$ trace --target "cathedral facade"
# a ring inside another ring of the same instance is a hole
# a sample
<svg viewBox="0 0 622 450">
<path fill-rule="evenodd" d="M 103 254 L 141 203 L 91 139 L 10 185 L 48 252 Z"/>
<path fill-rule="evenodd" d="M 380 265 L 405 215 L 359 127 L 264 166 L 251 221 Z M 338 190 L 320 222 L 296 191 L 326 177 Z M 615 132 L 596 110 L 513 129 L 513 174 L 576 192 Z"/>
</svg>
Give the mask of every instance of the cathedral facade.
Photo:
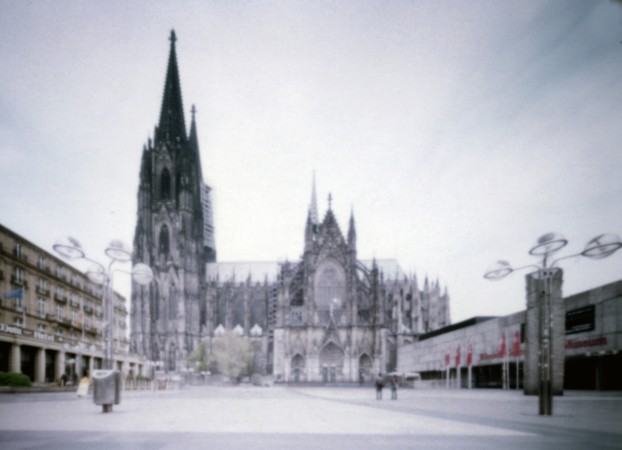
<svg viewBox="0 0 622 450">
<path fill-rule="evenodd" d="M 330 203 L 323 217 L 319 218 L 314 180 L 306 223 L 301 223 L 302 256 L 299 261 L 271 263 L 217 262 L 210 194 L 211 188 L 203 183 L 194 111 L 188 135 L 186 131 L 175 45 L 175 35 L 173 31 L 159 124 L 143 150 L 138 196 L 138 208 L 134 244 L 134 261 L 149 264 L 154 271 L 156 281 L 147 287 L 132 285 L 130 349 L 147 357 L 163 369 L 171 371 L 189 370 L 188 357 L 202 340 L 211 349 L 210 341 L 227 332 L 234 333 L 251 343 L 253 356 L 251 372 L 264 375 L 271 374 L 278 380 L 293 382 L 358 382 L 372 380 L 375 373 L 396 370 L 398 346 L 415 341 L 419 335 L 450 324 L 449 295 L 441 290 L 438 281 L 430 283 L 427 278 L 420 287 L 416 275 L 404 274 L 395 260 L 358 260 L 355 218 L 351 213 L 346 233 L 342 233 Z"/>
</svg>

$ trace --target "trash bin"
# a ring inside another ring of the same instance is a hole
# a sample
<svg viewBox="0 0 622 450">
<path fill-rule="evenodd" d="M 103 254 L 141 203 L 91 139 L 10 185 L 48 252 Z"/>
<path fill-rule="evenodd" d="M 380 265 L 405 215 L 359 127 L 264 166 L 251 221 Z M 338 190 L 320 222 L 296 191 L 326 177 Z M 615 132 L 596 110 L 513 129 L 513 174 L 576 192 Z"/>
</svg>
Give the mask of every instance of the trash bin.
<svg viewBox="0 0 622 450">
<path fill-rule="evenodd" d="M 112 405 L 120 403 L 121 392 L 120 373 L 114 370 L 95 370 L 93 373 L 93 397 L 95 405 L 103 405 L 103 411 L 108 412 L 112 410 Z"/>
</svg>

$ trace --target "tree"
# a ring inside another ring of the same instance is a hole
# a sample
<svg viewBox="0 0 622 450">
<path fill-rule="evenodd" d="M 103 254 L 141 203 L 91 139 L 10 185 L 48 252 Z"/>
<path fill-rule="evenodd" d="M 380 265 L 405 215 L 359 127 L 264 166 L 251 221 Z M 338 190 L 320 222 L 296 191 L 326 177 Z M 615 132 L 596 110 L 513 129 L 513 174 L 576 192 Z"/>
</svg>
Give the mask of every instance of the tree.
<svg viewBox="0 0 622 450">
<path fill-rule="evenodd" d="M 231 332 L 226 333 L 213 339 L 212 358 L 217 368 L 218 372 L 229 377 L 233 380 L 238 380 L 243 376 L 249 374 L 252 363 L 252 349 L 249 341 Z"/>
<path fill-rule="evenodd" d="M 198 347 L 192 352 L 188 358 L 188 362 L 192 363 L 196 363 L 196 372 L 200 372 L 199 373 L 208 371 L 209 365 L 209 360 L 207 343 L 204 341 L 200 341 Z"/>
</svg>

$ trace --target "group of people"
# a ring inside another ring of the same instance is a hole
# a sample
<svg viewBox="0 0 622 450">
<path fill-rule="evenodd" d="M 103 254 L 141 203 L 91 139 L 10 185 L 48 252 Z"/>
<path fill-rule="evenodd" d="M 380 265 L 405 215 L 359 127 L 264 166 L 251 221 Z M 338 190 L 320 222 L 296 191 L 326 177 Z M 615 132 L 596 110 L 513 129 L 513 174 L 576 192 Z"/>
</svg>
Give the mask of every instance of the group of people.
<svg viewBox="0 0 622 450">
<path fill-rule="evenodd" d="M 385 385 L 385 377 L 380 372 L 377 377 L 375 382 L 376 392 L 376 396 L 377 400 L 382 400 L 382 391 Z M 391 391 L 391 400 L 397 400 L 397 395 L 398 379 L 396 375 L 393 375 L 389 380 Z"/>
</svg>

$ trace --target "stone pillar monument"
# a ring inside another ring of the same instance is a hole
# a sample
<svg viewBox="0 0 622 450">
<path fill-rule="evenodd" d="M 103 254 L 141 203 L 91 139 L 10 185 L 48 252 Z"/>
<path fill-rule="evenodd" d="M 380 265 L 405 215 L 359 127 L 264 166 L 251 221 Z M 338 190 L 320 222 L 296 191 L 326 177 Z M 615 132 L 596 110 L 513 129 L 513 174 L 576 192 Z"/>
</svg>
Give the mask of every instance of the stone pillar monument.
<svg viewBox="0 0 622 450">
<path fill-rule="evenodd" d="M 562 294 L 563 271 L 557 268 L 538 271 L 526 276 L 527 304 L 525 334 L 524 383 L 524 395 L 538 395 L 540 387 L 540 352 L 546 344 L 542 331 L 547 322 L 547 315 L 550 319 L 549 338 L 549 345 L 551 349 L 551 388 L 554 395 L 563 395 L 565 351 L 565 307 Z M 549 296 L 550 304 L 546 305 L 547 291 Z"/>
</svg>

